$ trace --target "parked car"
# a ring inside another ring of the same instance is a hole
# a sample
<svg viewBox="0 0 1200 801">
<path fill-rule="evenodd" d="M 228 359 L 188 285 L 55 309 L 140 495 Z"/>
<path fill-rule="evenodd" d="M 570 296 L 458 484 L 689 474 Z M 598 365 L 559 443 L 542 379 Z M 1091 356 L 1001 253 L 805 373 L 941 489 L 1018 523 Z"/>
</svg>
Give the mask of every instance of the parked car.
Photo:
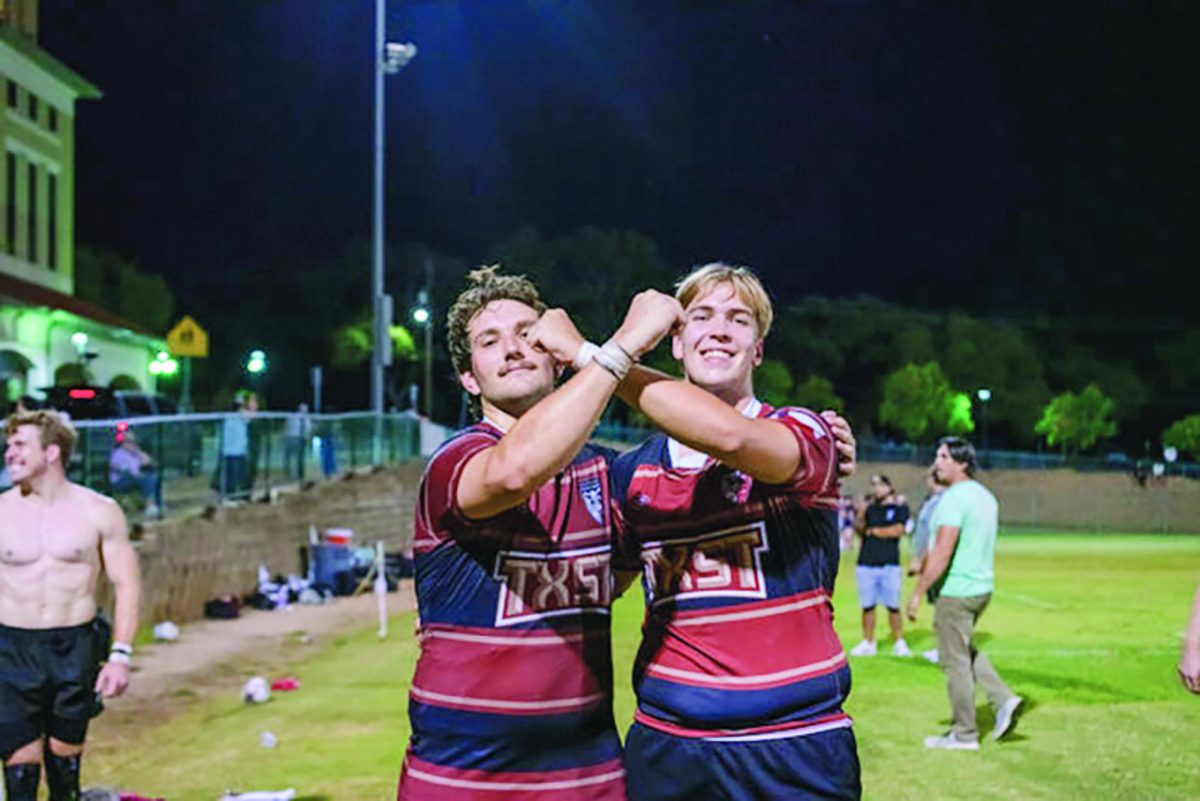
<svg viewBox="0 0 1200 801">
<path fill-rule="evenodd" d="M 76 422 L 112 421 L 112 425 L 78 425 L 79 441 L 69 471 L 72 477 L 94 487 L 102 487 L 107 482 L 108 462 L 119 428 L 131 428 L 136 432 L 140 446 L 153 457 L 160 470 L 174 474 L 195 475 L 199 468 L 201 455 L 201 432 L 199 426 L 182 421 L 138 420 L 179 414 L 176 403 L 162 394 L 130 390 L 113 390 L 105 387 L 87 386 L 65 386 L 45 389 L 46 406 L 65 412 Z"/>
<path fill-rule="evenodd" d="M 68 413 L 73 420 L 98 420 L 161 415 L 171 415 L 179 413 L 175 402 L 160 393 L 149 393 L 137 390 L 114 390 L 106 387 L 86 386 L 64 386 L 44 389 L 47 406 Z"/>
</svg>

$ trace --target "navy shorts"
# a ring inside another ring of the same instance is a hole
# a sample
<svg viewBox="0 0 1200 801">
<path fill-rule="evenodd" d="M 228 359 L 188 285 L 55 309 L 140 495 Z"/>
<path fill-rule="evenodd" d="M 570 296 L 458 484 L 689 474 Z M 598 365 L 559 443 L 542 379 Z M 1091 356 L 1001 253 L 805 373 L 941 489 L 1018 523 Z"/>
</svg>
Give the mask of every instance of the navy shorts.
<svg viewBox="0 0 1200 801">
<path fill-rule="evenodd" d="M 48 736 L 72 745 L 83 744 L 90 719 L 99 711 L 94 687 L 102 654 L 107 650 L 104 622 L 99 620 L 75 626 L 45 629 L 25 629 L 0 625 L 0 757 L 6 760 L 19 748 Z"/>
<path fill-rule="evenodd" d="M 697 801 L 777 799 L 859 799 L 861 795 L 860 770 L 854 733 L 849 727 L 773 740 L 723 742 L 676 736 L 634 722 L 625 742 L 626 780 L 630 801 Z"/>
</svg>

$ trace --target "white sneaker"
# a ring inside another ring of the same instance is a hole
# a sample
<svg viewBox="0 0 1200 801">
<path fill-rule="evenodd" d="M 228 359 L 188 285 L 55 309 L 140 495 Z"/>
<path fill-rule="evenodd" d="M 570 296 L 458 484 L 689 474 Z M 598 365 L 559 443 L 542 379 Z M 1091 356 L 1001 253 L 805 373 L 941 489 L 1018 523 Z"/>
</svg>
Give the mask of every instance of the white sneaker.
<svg viewBox="0 0 1200 801">
<path fill-rule="evenodd" d="M 858 657 L 873 656 L 877 655 L 877 644 L 873 641 L 863 640 L 850 651 L 850 655 Z"/>
<path fill-rule="evenodd" d="M 938 649 L 934 648 L 926 651 L 922 653 L 922 657 L 932 664 L 938 664 L 940 660 Z"/>
<path fill-rule="evenodd" d="M 924 747 L 932 749 L 978 751 L 980 747 L 978 741 L 968 741 L 958 739 L 954 732 L 952 731 L 944 735 L 927 737 L 924 740 Z"/>
<path fill-rule="evenodd" d="M 912 653 L 905 640 L 903 638 L 896 640 L 892 648 L 892 655 L 899 657 L 910 657 Z"/>
<path fill-rule="evenodd" d="M 148 503 L 145 508 L 144 513 L 144 517 L 156 518 L 160 516 L 160 509 L 155 503 Z"/>
<path fill-rule="evenodd" d="M 1024 699 L 1019 696 L 1014 696 L 997 708 L 995 724 L 991 734 L 992 739 L 998 740 L 1011 732 L 1015 727 L 1017 720 L 1016 714 Z"/>
</svg>

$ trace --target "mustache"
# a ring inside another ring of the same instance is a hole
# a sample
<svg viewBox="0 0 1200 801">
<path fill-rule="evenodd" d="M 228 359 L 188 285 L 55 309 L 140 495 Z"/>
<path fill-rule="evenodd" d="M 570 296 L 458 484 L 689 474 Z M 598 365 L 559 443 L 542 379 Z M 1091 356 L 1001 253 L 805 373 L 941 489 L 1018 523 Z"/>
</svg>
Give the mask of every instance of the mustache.
<svg viewBox="0 0 1200 801">
<path fill-rule="evenodd" d="M 510 363 L 505 365 L 499 374 L 502 377 L 515 370 L 522 369 L 536 369 L 536 365 L 529 361 L 521 360 L 523 361 Z"/>
</svg>

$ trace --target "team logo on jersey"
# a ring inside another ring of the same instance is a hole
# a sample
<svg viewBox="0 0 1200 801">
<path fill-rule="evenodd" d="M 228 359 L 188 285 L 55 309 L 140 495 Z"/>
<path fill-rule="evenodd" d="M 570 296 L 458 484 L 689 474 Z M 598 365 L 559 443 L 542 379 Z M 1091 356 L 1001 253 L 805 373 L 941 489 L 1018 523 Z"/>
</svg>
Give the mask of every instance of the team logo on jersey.
<svg viewBox="0 0 1200 801">
<path fill-rule="evenodd" d="M 608 614 L 611 601 L 610 550 L 607 545 L 592 548 L 548 554 L 508 551 L 502 551 L 497 555 L 494 575 L 501 583 L 496 616 L 496 625 L 508 625 L 567 614 L 588 613 Z"/>
<path fill-rule="evenodd" d="M 603 486 L 597 476 L 588 476 L 580 481 L 579 492 L 591 517 L 599 524 L 603 524 L 604 500 Z"/>
<path fill-rule="evenodd" d="M 710 597 L 766 598 L 766 582 L 761 563 L 762 555 L 769 549 L 764 522 L 760 521 L 706 534 L 700 537 L 643 544 L 642 552 L 647 580 L 656 605 L 675 599 Z"/>
</svg>

